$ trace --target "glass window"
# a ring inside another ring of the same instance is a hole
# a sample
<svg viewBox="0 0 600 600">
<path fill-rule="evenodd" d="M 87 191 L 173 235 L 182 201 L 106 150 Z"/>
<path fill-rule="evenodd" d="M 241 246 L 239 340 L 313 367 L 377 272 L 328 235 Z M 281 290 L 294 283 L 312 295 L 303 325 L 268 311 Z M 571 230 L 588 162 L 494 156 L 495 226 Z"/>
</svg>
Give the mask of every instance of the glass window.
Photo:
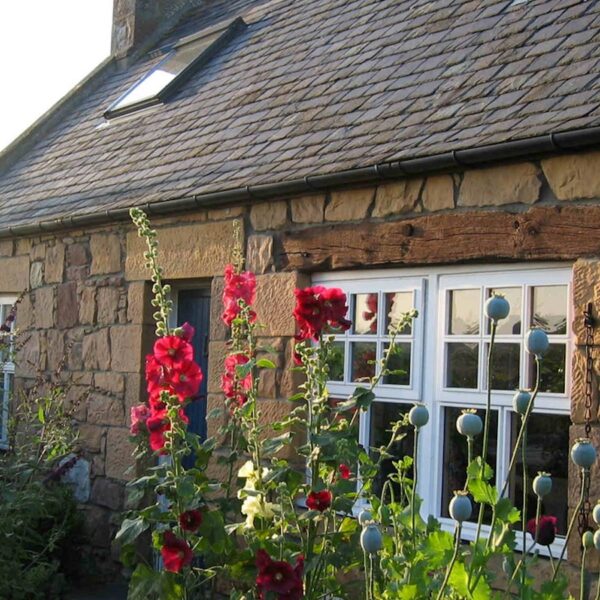
<svg viewBox="0 0 600 600">
<path fill-rule="evenodd" d="M 13 385 L 14 371 L 14 365 L 12 355 L 12 337 L 11 333 L 14 329 L 15 324 L 14 320 L 9 319 L 16 298 L 3 296 L 0 296 L 0 325 L 4 325 L 3 329 L 10 328 L 10 331 L 0 330 L 0 448 L 6 447 L 8 438 L 8 427 L 7 429 L 9 403 Z"/>
<path fill-rule="evenodd" d="M 448 333 L 452 335 L 476 335 L 479 333 L 480 313 L 480 289 L 474 290 L 453 290 L 449 292 L 450 300 L 450 313 L 449 318 Z"/>
</svg>

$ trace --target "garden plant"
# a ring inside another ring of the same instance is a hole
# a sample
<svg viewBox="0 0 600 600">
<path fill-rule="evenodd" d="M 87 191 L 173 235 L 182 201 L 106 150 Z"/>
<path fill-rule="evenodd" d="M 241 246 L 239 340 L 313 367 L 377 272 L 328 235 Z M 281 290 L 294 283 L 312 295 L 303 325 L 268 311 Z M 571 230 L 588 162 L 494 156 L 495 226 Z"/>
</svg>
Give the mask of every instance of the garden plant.
<svg viewBox="0 0 600 600">
<path fill-rule="evenodd" d="M 488 461 L 494 345 L 498 323 L 509 315 L 508 300 L 494 294 L 485 305 L 491 336 L 488 353 L 487 407 L 482 418 L 469 408 L 455 422 L 469 456 L 462 489 L 456 490 L 448 508 L 455 531 L 446 530 L 434 517 L 423 515 L 418 490 L 419 434 L 430 422 L 427 406 L 416 403 L 402 419 L 390 424 L 388 444 L 377 448 L 363 448 L 358 442 L 359 414 L 369 410 L 381 378 L 388 374 L 396 336 L 419 315 L 412 310 L 390 324 L 390 343 L 373 376 L 359 382 L 351 397 L 334 402 L 327 389 L 330 365 L 336 360 L 332 334 L 349 329 L 347 298 L 340 289 L 317 286 L 295 290 L 297 331 L 294 360 L 304 380 L 290 401 L 294 407 L 283 421 L 268 423 L 263 419 L 258 392 L 261 375 L 276 366 L 269 357 L 274 349 L 262 345 L 254 302 L 259 291 L 254 274 L 245 270 L 239 244 L 225 270 L 222 319 L 231 331 L 229 350 L 221 380 L 227 421 L 217 438 L 202 440 L 187 430 L 186 406 L 196 395 L 203 375 L 193 358 L 190 325 L 169 328 L 171 304 L 159 263 L 157 235 L 142 210 L 133 209 L 131 217 L 149 246 L 144 256 L 153 281 L 157 341 L 146 362 L 147 402 L 132 409 L 131 431 L 137 442 L 137 458 L 152 459 L 145 475 L 129 485 L 130 502 L 141 507 L 128 513 L 116 538 L 122 546 L 124 561 L 133 568 L 129 598 L 217 598 L 219 593 L 237 600 L 397 599 L 488 598 L 551 599 L 568 598 L 564 569 L 566 542 L 576 534 L 577 506 L 572 514 L 562 552 L 553 557 L 550 549 L 556 535 L 556 517 L 542 513 L 543 499 L 552 493 L 552 474 L 541 473 L 531 478 L 527 468 L 527 430 L 540 388 L 540 367 L 549 342 L 543 329 L 531 329 L 526 336 L 526 348 L 535 363 L 534 389 L 516 391 L 513 404 L 520 421 L 505 480 L 497 485 Z M 581 475 L 581 502 L 597 452 L 588 439 L 579 439 L 571 449 L 571 458 Z M 507 496 L 510 477 L 519 459 L 523 466 L 523 497 L 519 510 Z M 600 550 L 600 533 L 586 532 L 581 540 L 584 550 L 579 598 L 585 598 L 584 573 L 586 554 Z M 395 457 L 394 446 L 410 433 L 414 442 L 412 456 Z M 135 540 L 147 531 L 159 561 L 144 555 Z M 542 548 L 549 557 L 550 576 L 541 582 L 535 579 Z M 381 485 L 374 485 L 384 461 L 392 461 L 394 469 Z M 528 489 L 536 494 L 535 518 L 527 519 Z M 468 543 L 462 535 L 465 522 L 474 523 L 475 539 Z M 217 482 L 209 477 L 212 464 L 228 475 Z M 600 505 L 592 515 L 600 521 Z"/>
</svg>

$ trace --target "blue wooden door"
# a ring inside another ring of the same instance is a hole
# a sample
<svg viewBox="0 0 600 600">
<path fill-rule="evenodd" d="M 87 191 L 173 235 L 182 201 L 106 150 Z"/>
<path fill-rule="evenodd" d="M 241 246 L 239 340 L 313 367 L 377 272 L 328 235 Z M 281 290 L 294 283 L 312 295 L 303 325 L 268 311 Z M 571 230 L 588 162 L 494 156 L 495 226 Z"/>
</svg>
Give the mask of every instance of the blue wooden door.
<svg viewBox="0 0 600 600">
<path fill-rule="evenodd" d="M 208 369 L 208 348 L 210 317 L 210 293 L 208 289 L 179 290 L 177 305 L 178 325 L 187 322 L 195 328 L 195 334 L 192 340 L 194 351 L 194 359 L 199 365 L 204 376 L 198 395 L 186 408 L 186 413 L 190 420 L 189 430 L 199 435 L 202 440 L 206 439 L 207 432 L 206 425 L 206 417 Z M 191 466 L 193 460 L 188 460 L 184 466 Z"/>
</svg>

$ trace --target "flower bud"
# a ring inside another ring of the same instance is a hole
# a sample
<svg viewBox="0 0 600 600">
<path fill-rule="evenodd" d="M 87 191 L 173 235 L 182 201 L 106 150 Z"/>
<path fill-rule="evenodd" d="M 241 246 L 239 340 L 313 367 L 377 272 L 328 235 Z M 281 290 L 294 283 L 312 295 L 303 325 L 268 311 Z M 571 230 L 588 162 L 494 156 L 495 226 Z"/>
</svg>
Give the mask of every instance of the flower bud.
<svg viewBox="0 0 600 600">
<path fill-rule="evenodd" d="M 591 531 L 587 531 L 583 533 L 582 538 L 582 546 L 587 550 L 592 549 L 594 546 L 594 536 Z"/>
</svg>

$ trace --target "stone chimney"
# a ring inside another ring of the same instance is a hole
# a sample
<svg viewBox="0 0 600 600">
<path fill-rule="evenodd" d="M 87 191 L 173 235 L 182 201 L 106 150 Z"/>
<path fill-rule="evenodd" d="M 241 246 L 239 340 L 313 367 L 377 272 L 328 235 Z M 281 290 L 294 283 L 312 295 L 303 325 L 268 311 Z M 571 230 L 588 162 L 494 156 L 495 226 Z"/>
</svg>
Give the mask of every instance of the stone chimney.
<svg viewBox="0 0 600 600">
<path fill-rule="evenodd" d="M 157 34 L 172 24 L 180 14 L 189 8 L 203 4 L 204 0 L 113 0 L 113 19 L 111 53 L 115 58 L 124 58 Z"/>
</svg>

